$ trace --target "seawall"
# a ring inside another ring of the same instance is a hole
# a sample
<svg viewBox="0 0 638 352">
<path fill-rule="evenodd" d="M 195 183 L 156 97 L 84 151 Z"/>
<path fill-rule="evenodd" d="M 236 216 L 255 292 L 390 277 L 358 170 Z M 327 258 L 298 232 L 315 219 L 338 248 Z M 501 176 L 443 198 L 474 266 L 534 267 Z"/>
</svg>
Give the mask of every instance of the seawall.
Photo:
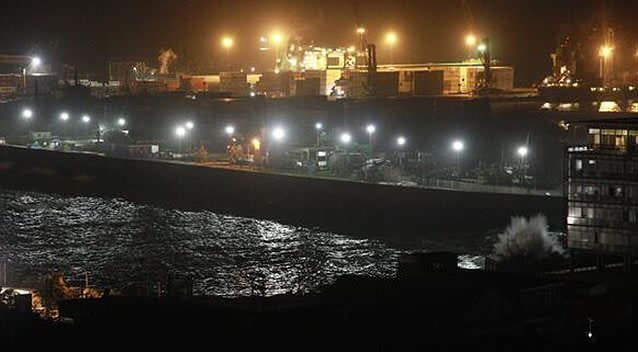
<svg viewBox="0 0 638 352">
<path fill-rule="evenodd" d="M 234 170 L 167 162 L 110 158 L 92 154 L 65 153 L 0 145 L 0 187 L 75 195 L 120 197 L 136 202 L 174 208 L 210 210 L 219 213 L 279 221 L 288 224 L 309 227 L 317 227 L 328 231 L 385 237 L 425 236 L 436 231 L 482 231 L 507 226 L 511 216 L 545 214 L 552 228 L 563 229 L 566 212 L 566 199 L 557 197 L 453 191 L 417 188 Z"/>
</svg>

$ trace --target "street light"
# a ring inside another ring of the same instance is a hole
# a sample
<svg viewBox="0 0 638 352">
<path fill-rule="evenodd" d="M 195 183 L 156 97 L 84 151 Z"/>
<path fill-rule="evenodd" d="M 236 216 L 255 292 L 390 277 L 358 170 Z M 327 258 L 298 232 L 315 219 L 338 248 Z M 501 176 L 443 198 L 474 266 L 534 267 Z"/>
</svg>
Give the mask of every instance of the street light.
<svg viewBox="0 0 638 352">
<path fill-rule="evenodd" d="M 397 145 L 400 147 L 404 146 L 406 143 L 406 138 L 402 136 L 401 136 L 397 138 Z"/>
<path fill-rule="evenodd" d="M 317 122 L 315 123 L 316 137 L 317 138 L 316 145 L 317 147 L 320 146 L 320 142 L 321 132 L 323 128 L 323 124 L 321 122 Z"/>
<path fill-rule="evenodd" d="M 87 124 L 89 123 L 91 119 L 90 116 L 85 114 L 85 115 L 82 116 L 82 123 L 83 121 L 86 125 Z"/>
<path fill-rule="evenodd" d="M 192 121 L 188 121 L 185 123 L 185 127 L 190 130 L 192 130 L 194 127 L 194 123 Z"/>
<path fill-rule="evenodd" d="M 451 146 L 456 155 L 457 169 L 457 176 L 460 177 L 461 173 L 461 169 L 460 158 L 461 152 L 465 149 L 464 142 L 458 139 L 453 141 Z"/>
<path fill-rule="evenodd" d="M 234 45 L 234 41 L 232 37 L 226 36 L 222 38 L 221 43 L 222 47 L 227 50 L 229 50 Z"/>
<path fill-rule="evenodd" d="M 69 118 L 69 114 L 66 112 L 62 112 L 59 117 L 61 121 L 67 121 Z"/>
<path fill-rule="evenodd" d="M 398 35 L 394 32 L 388 32 L 386 35 L 385 40 L 390 49 L 390 63 L 394 63 L 393 51 L 394 53 L 394 47 L 396 44 L 398 40 Z"/>
<path fill-rule="evenodd" d="M 117 120 L 117 124 L 121 127 L 125 126 L 126 124 L 126 120 L 124 118 L 120 118 Z"/>
<path fill-rule="evenodd" d="M 275 127 L 272 132 L 272 136 L 274 140 L 278 142 L 282 141 L 285 137 L 285 130 L 281 127 Z"/>
<path fill-rule="evenodd" d="M 452 143 L 452 148 L 455 152 L 459 153 L 464 150 L 464 146 L 465 148 L 463 141 L 459 140 L 454 140 Z"/>
<path fill-rule="evenodd" d="M 370 151 L 371 154 L 373 150 L 373 135 L 376 131 L 376 126 L 373 124 L 368 124 L 366 127 L 366 131 L 368 135 Z"/>
<path fill-rule="evenodd" d="M 273 43 L 275 47 L 275 69 L 277 70 L 279 69 L 280 55 L 279 50 L 281 45 L 283 41 L 283 35 L 277 32 L 276 32 L 271 35 L 271 40 Z"/>
<path fill-rule="evenodd" d="M 352 137 L 349 133 L 345 132 L 340 135 L 340 141 L 344 144 L 348 144 L 352 141 Z"/>
<path fill-rule="evenodd" d="M 472 48 L 476 45 L 477 39 L 475 35 L 470 33 L 471 34 L 466 35 L 465 39 L 465 43 L 468 47 Z"/>
<path fill-rule="evenodd" d="M 487 45 L 485 43 L 481 43 L 477 46 L 477 50 L 482 53 L 486 52 L 487 48 Z"/>
<path fill-rule="evenodd" d="M 366 33 L 366 29 L 363 27 L 359 27 L 356 29 L 356 33 L 360 35 L 362 35 Z"/>
<path fill-rule="evenodd" d="M 184 137 L 186 134 L 186 128 L 182 126 L 178 126 L 177 128 L 176 126 L 175 132 L 176 136 L 180 138 Z"/>
<path fill-rule="evenodd" d="M 33 111 L 31 109 L 27 108 L 24 108 L 22 112 L 22 117 L 27 120 L 31 119 L 33 116 Z"/>
<path fill-rule="evenodd" d="M 527 146 L 523 145 L 524 146 L 519 146 L 517 149 L 517 153 L 520 158 L 519 161 L 519 168 L 521 176 L 521 184 L 525 183 L 526 177 L 526 169 L 524 160 L 528 154 L 529 151 Z"/>
<path fill-rule="evenodd" d="M 35 56 L 36 57 L 32 57 L 31 62 L 31 69 L 34 70 L 38 68 L 41 64 L 41 59 L 39 57 Z"/>
<path fill-rule="evenodd" d="M 599 74 L 603 84 L 603 86 L 607 86 L 607 73 L 608 69 L 607 60 L 609 60 L 613 54 L 613 47 L 608 45 L 604 45 L 600 47 L 599 51 L 600 63 Z"/>
<path fill-rule="evenodd" d="M 235 130 L 234 126 L 230 125 L 227 125 L 224 130 L 225 132 L 228 136 L 232 136 L 235 132 Z"/>
</svg>

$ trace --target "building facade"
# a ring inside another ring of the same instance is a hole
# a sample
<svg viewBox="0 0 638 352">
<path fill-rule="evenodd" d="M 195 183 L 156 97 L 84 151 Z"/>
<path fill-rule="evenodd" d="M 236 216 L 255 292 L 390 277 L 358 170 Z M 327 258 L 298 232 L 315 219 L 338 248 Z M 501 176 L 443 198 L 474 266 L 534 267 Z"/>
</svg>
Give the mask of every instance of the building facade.
<svg viewBox="0 0 638 352">
<path fill-rule="evenodd" d="M 568 247 L 574 250 L 591 252 L 595 254 L 621 256 L 628 260 L 638 253 L 638 118 L 625 118 L 593 121 L 582 121 L 569 124 L 570 133 L 581 135 L 580 144 L 569 147 L 567 151 L 567 160 L 568 215 L 567 219 L 568 237 Z"/>
</svg>

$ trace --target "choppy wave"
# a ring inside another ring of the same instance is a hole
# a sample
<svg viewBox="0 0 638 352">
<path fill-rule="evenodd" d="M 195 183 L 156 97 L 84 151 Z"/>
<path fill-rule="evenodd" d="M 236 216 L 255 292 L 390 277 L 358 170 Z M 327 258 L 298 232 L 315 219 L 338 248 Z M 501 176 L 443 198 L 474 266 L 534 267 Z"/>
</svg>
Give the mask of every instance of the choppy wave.
<svg viewBox="0 0 638 352">
<path fill-rule="evenodd" d="M 91 283 L 97 286 L 119 288 L 131 283 L 155 283 L 169 276 L 192 278 L 194 294 L 229 296 L 248 295 L 256 293 L 271 295 L 292 292 L 306 292 L 330 283 L 339 275 L 358 274 L 379 277 L 395 276 L 400 252 L 408 250 L 447 250 L 468 254 L 460 257 L 459 265 L 470 270 L 482 267 L 482 253 L 489 253 L 495 239 L 495 235 L 459 234 L 432 234 L 399 249 L 379 240 L 358 238 L 266 221 L 217 214 L 207 211 L 190 212 L 139 205 L 120 199 L 106 199 L 94 197 L 67 197 L 29 192 L 0 190 L 0 257 L 8 258 L 10 265 L 10 278 L 14 281 L 26 280 L 53 271 L 64 272 L 67 277 L 83 278 L 89 272 Z"/>
</svg>

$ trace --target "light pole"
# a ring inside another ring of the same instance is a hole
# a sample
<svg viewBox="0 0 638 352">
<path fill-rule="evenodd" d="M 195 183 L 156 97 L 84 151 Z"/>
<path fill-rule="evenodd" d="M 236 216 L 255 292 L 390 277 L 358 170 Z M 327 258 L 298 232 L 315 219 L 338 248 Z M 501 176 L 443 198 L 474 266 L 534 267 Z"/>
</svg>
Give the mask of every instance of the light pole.
<svg viewBox="0 0 638 352">
<path fill-rule="evenodd" d="M 358 33 L 359 38 L 359 42 L 360 50 L 363 52 L 367 51 L 366 50 L 365 35 L 366 31 L 365 27 L 361 26 L 359 26 L 356 30 L 357 35 Z"/>
<path fill-rule="evenodd" d="M 456 139 L 452 142 L 451 146 L 453 151 L 456 155 L 457 173 L 457 177 L 459 177 L 459 179 L 461 175 L 461 171 L 460 156 L 465 147 L 464 142 L 461 140 Z"/>
<path fill-rule="evenodd" d="M 315 122 L 315 127 L 317 140 L 316 145 L 318 148 L 320 145 L 321 133 L 323 129 L 323 125 L 321 122 L 317 122 L 316 124 Z"/>
<path fill-rule="evenodd" d="M 368 135 L 369 143 L 370 154 L 372 154 L 373 150 L 373 136 L 376 131 L 376 127 L 374 124 L 370 124 L 366 126 L 366 131 Z"/>
<path fill-rule="evenodd" d="M 41 64 L 41 60 L 39 57 L 35 56 L 36 57 L 32 57 L 28 67 L 23 67 L 22 69 L 23 81 L 23 89 L 25 96 L 27 93 L 27 69 L 29 69 L 32 71 L 37 69 Z"/>
<path fill-rule="evenodd" d="M 517 153 L 519 157 L 519 173 L 521 176 L 521 184 L 524 184 L 526 181 L 526 172 L 525 159 L 527 156 L 529 151 L 527 146 L 525 145 L 519 147 L 518 146 Z"/>
<path fill-rule="evenodd" d="M 271 42 L 274 44 L 275 48 L 275 69 L 277 73 L 280 68 L 279 66 L 280 62 L 280 45 L 282 44 L 283 40 L 283 35 L 278 32 L 276 32 L 272 34 L 271 38 Z"/>
<path fill-rule="evenodd" d="M 221 40 L 221 44 L 225 51 L 226 62 L 226 66 L 227 66 L 229 71 L 231 70 L 230 51 L 234 44 L 234 41 L 232 37 L 228 36 L 224 36 Z"/>
<path fill-rule="evenodd" d="M 179 126 L 175 128 L 175 133 L 178 139 L 178 150 L 181 154 L 182 150 L 182 140 L 186 135 L 187 131 L 185 127 L 181 126 Z"/>
<path fill-rule="evenodd" d="M 472 58 L 476 45 L 477 39 L 475 35 L 471 33 L 470 33 L 465 36 L 465 44 L 468 48 L 469 58 Z"/>
<path fill-rule="evenodd" d="M 67 121 L 68 121 L 70 117 L 69 113 L 65 112 L 61 112 L 59 116 L 60 121 L 62 121 L 63 127 L 63 135 L 66 135 L 67 133 Z"/>
<path fill-rule="evenodd" d="M 397 145 L 397 146 L 399 149 L 399 162 L 400 168 L 403 168 L 403 163 L 404 153 L 403 148 L 405 145 L 407 141 L 405 137 L 403 136 L 399 136 L 396 141 Z"/>
<path fill-rule="evenodd" d="M 392 65 L 394 62 L 394 48 L 398 40 L 398 35 L 394 32 L 388 32 L 386 35 L 385 39 L 386 43 L 389 47 L 390 51 L 390 64 Z"/>
<path fill-rule="evenodd" d="M 192 150 L 192 143 L 191 136 L 192 130 L 193 130 L 195 125 L 194 124 L 192 121 L 187 121 L 184 126 L 185 126 L 188 132 L 189 132 L 187 136 L 187 147 L 189 152 L 193 151 Z"/>
<path fill-rule="evenodd" d="M 603 87 L 608 86 L 608 76 L 607 72 L 609 69 L 608 61 L 611 57 L 613 53 L 613 47 L 608 45 L 604 45 L 600 47 L 599 52 L 600 61 L 599 74 Z"/>
</svg>

